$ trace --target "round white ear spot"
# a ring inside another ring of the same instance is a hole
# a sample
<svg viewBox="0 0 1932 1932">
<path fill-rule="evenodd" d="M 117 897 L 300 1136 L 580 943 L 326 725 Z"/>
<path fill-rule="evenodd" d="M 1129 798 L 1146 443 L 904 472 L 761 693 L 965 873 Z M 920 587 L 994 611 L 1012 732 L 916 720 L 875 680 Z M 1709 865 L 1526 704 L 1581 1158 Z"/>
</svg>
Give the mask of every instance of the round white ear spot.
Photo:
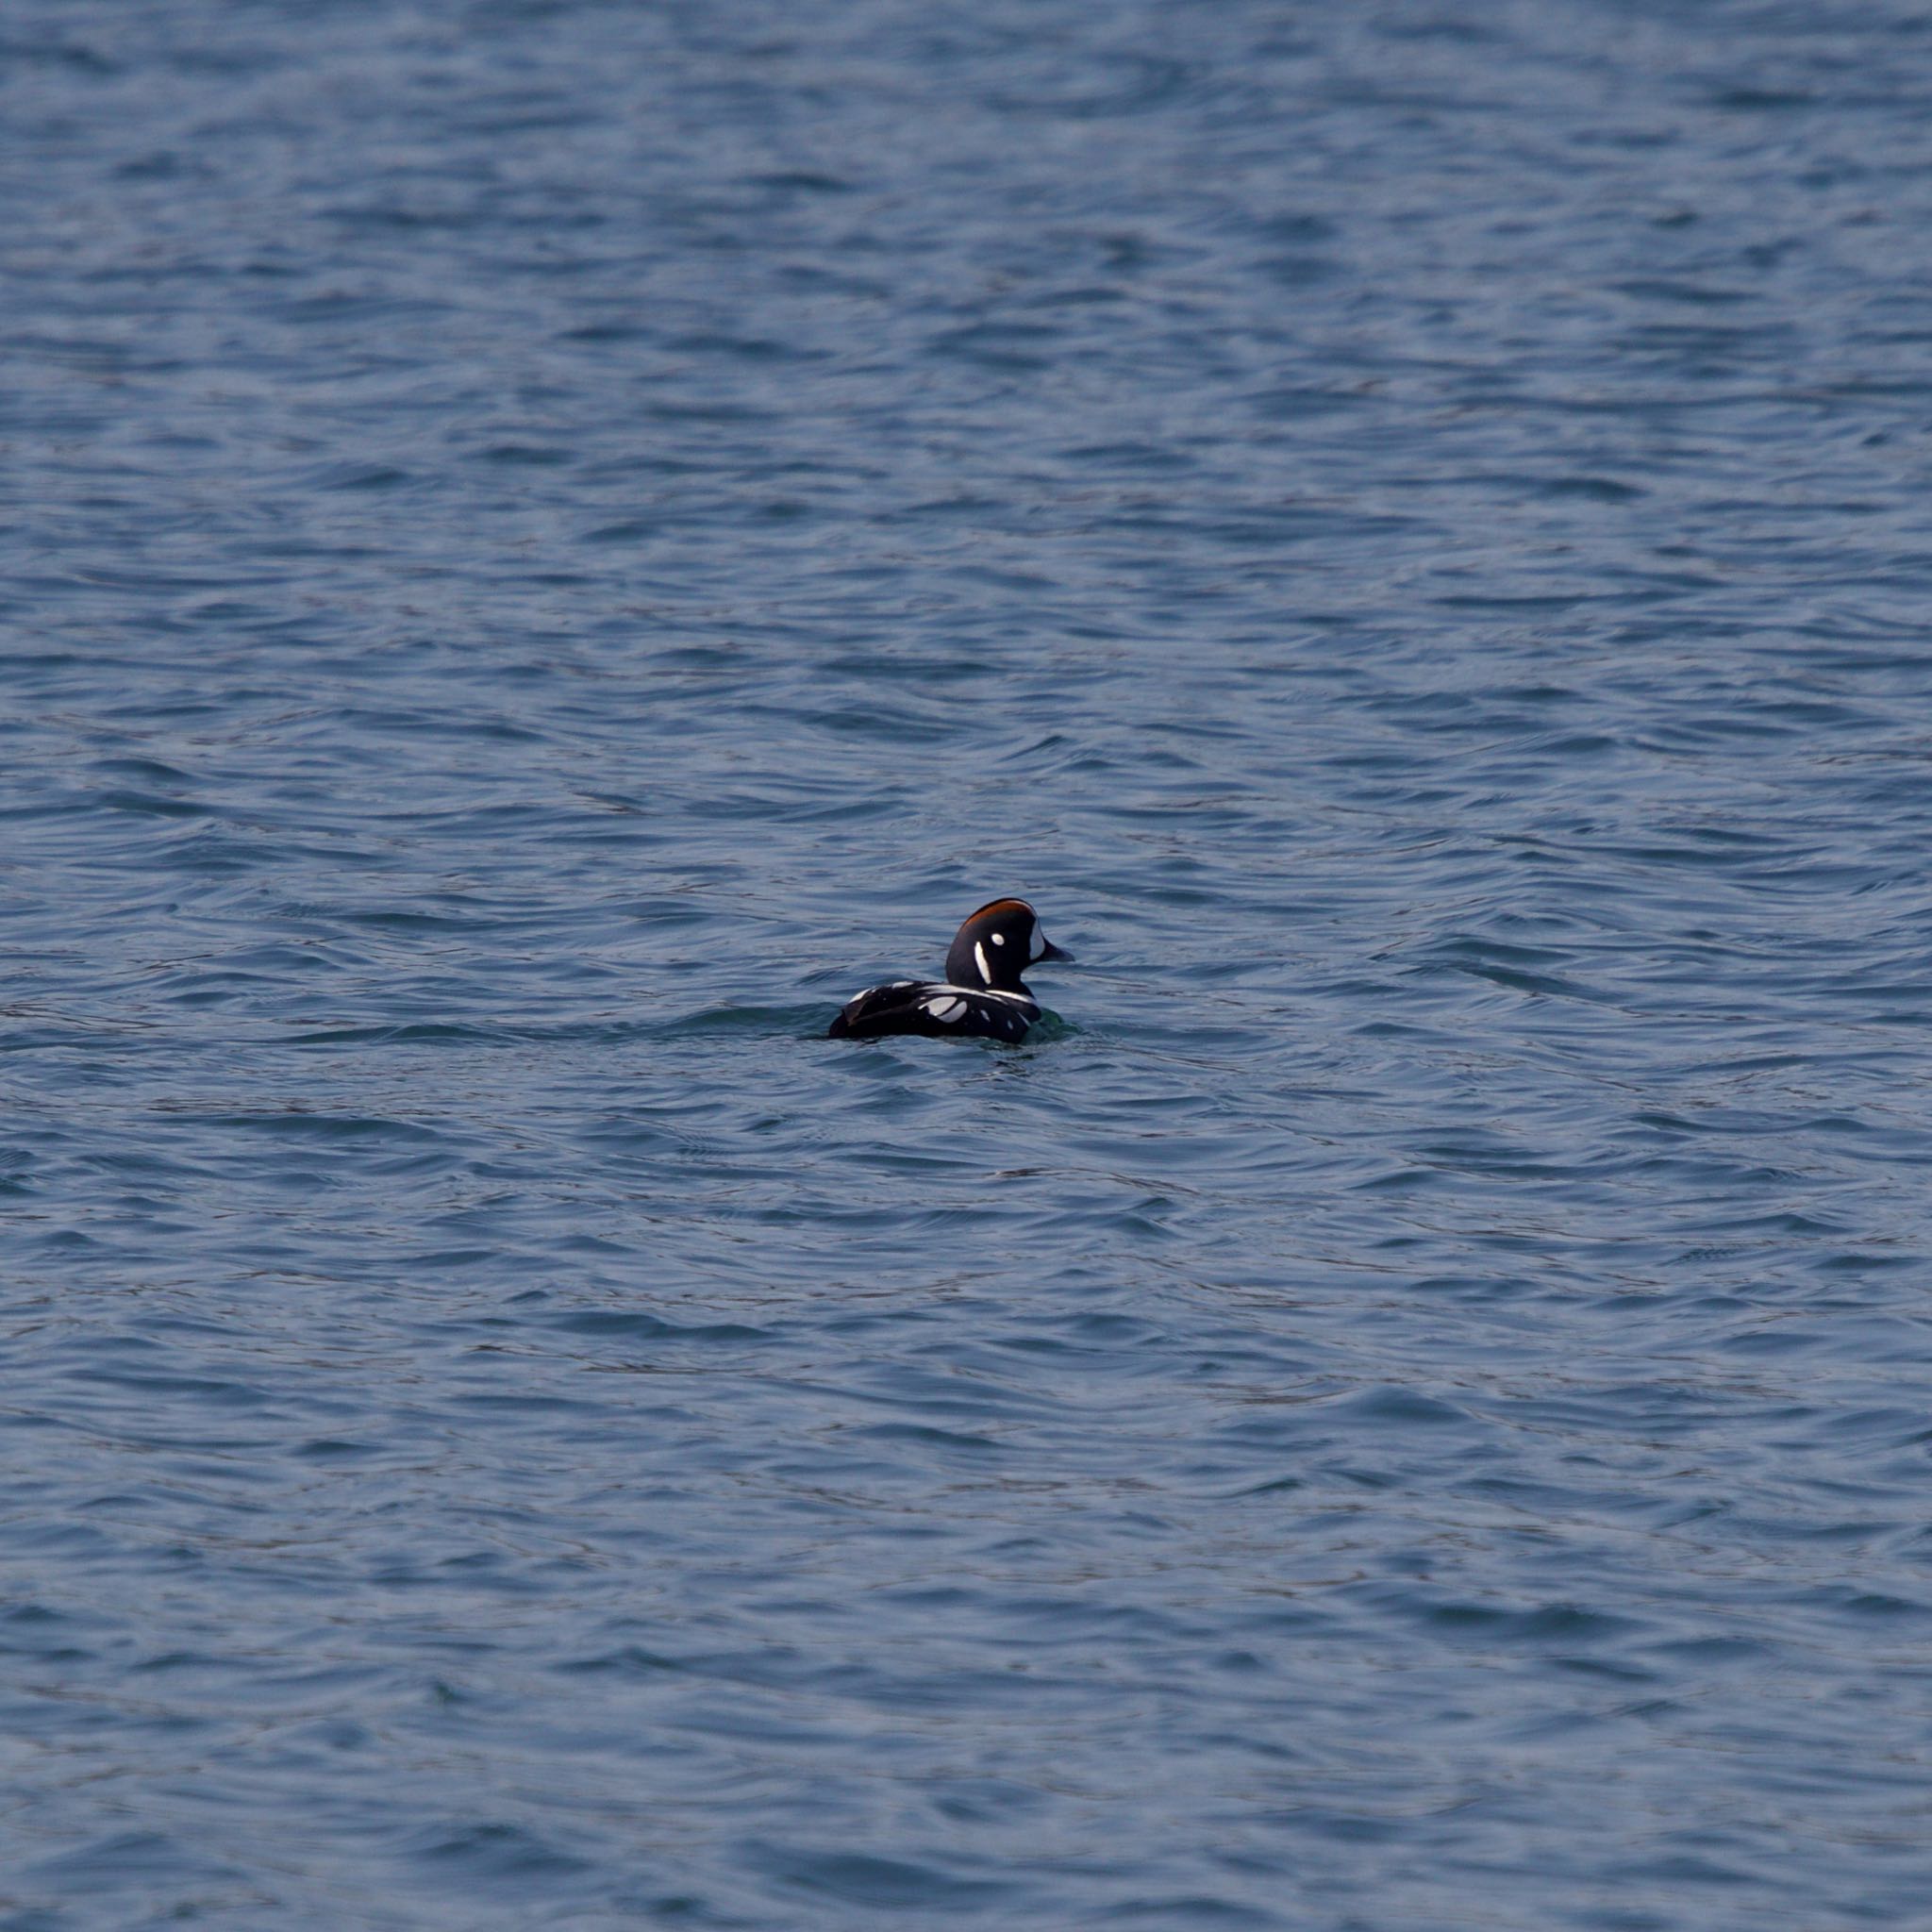
<svg viewBox="0 0 1932 1932">
<path fill-rule="evenodd" d="M 997 946 L 1003 946 L 1006 942 L 1004 934 L 996 932 L 991 935 L 992 943 Z"/>
</svg>

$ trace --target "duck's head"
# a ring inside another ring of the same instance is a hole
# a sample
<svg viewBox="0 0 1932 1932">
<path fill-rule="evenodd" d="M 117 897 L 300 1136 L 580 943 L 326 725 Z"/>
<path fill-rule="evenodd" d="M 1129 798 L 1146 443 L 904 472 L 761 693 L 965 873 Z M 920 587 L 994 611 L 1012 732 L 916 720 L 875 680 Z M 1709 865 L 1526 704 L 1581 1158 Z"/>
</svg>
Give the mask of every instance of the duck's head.
<svg viewBox="0 0 1932 1932">
<path fill-rule="evenodd" d="M 1046 940 L 1032 907 L 1023 900 L 1007 896 L 990 903 L 973 913 L 960 926 L 945 960 L 947 977 L 951 984 L 1004 991 L 1024 991 L 1023 975 L 1029 966 L 1043 961 L 1071 961 L 1073 956 Z"/>
</svg>

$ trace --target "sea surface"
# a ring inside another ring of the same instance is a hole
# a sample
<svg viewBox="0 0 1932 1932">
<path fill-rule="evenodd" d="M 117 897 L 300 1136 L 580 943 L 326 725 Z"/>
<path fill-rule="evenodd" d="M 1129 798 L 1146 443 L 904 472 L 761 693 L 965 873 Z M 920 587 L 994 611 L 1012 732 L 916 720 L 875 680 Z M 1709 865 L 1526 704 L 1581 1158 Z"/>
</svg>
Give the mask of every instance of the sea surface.
<svg viewBox="0 0 1932 1932">
<path fill-rule="evenodd" d="M 1310 5 L 1071 0 L 7 0 L 0 41 L 0 1932 L 603 1932 L 654 1925 L 758 1932 L 1829 1932 L 1932 1925 L 1932 16 L 1885 0 Z M 1024 1045 L 823 1038 L 858 987 L 936 970 L 963 914 L 1015 891 L 1080 962 L 1034 981 L 1055 1016 Z"/>
</svg>

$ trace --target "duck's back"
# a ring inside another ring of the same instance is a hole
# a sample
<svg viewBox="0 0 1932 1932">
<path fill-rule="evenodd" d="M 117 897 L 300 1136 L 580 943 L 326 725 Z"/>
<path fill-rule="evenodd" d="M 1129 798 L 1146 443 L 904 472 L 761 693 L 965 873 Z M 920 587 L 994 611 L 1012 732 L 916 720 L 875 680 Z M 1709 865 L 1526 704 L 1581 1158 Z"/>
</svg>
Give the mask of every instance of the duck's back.
<svg viewBox="0 0 1932 1932">
<path fill-rule="evenodd" d="M 901 981 L 871 988 L 855 996 L 833 1020 L 827 1037 L 872 1038 L 901 1034 L 932 1037 L 974 1037 L 1014 1042 L 1022 1040 L 1041 1010 L 1030 999 L 943 983 Z"/>
</svg>

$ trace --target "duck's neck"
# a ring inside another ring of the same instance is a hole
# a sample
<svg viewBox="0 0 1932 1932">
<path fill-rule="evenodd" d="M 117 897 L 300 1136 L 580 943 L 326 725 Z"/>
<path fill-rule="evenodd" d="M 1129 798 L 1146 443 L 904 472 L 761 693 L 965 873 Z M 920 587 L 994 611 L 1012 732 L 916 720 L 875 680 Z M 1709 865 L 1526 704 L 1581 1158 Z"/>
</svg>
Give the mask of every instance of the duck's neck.
<svg viewBox="0 0 1932 1932">
<path fill-rule="evenodd" d="M 1025 962 L 1018 958 L 1007 959 L 1010 947 L 995 944 L 990 938 L 966 931 L 956 937 L 946 959 L 947 980 L 956 985 L 1028 996 L 1021 976 Z"/>
</svg>

